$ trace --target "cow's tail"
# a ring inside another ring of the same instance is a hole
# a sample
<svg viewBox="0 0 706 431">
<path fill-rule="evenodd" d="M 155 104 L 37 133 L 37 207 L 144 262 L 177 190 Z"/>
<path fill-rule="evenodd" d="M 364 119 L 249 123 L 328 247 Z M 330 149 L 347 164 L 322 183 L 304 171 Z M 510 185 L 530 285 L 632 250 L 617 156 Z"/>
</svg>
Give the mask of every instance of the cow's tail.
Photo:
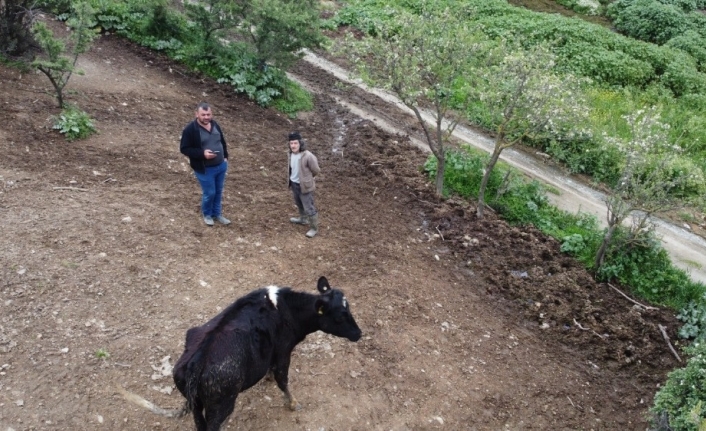
<svg viewBox="0 0 706 431">
<path fill-rule="evenodd" d="M 129 401 L 146 409 L 156 414 L 172 418 L 178 418 L 186 415 L 189 411 L 186 405 L 180 409 L 164 409 L 160 407 L 140 396 L 126 390 L 120 386 L 117 386 L 117 390 L 121 393 L 123 397 Z"/>
</svg>

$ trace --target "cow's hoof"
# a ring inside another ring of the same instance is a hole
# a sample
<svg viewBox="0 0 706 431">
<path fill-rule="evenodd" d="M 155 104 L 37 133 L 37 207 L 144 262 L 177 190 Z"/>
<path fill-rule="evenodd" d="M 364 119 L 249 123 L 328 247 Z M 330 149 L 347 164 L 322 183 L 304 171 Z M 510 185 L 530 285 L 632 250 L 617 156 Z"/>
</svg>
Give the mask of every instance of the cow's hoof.
<svg viewBox="0 0 706 431">
<path fill-rule="evenodd" d="M 291 411 L 298 411 L 302 410 L 302 406 L 297 402 L 295 401 L 290 404 L 289 407 Z"/>
</svg>

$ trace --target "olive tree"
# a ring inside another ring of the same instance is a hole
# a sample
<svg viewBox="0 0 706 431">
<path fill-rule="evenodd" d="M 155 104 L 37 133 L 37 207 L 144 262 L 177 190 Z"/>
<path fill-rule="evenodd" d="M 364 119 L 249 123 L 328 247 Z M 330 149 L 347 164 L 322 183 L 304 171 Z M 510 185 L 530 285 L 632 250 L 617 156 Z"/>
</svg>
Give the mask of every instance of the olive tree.
<svg viewBox="0 0 706 431">
<path fill-rule="evenodd" d="M 547 47 L 540 45 L 528 51 L 502 46 L 498 49 L 504 51 L 505 55 L 498 56 L 503 59 L 483 70 L 483 83 L 478 86 L 479 95 L 495 128 L 494 149 L 485 166 L 478 195 L 477 217 L 483 217 L 485 205 L 485 194 L 490 176 L 503 150 L 511 147 L 526 139 L 570 139 L 579 134 L 585 134 L 589 132 L 581 129 L 587 111 L 580 85 L 580 81 L 570 75 L 560 75 L 554 72 L 554 57 Z"/>
<path fill-rule="evenodd" d="M 445 152 L 450 136 L 472 100 L 470 91 L 464 87 L 467 77 L 472 77 L 474 65 L 482 56 L 488 41 L 467 26 L 467 21 L 462 21 L 446 11 L 438 14 L 422 15 L 400 14 L 390 22 L 380 25 L 375 37 L 367 37 L 359 41 L 352 38 L 347 39 L 345 50 L 350 53 L 361 76 L 372 85 L 390 90 L 413 112 L 422 128 L 426 142 L 438 161 L 435 186 L 437 194 L 442 195 L 445 167 Z M 431 110 L 433 125 L 428 123 L 423 113 L 426 108 Z"/>
</svg>

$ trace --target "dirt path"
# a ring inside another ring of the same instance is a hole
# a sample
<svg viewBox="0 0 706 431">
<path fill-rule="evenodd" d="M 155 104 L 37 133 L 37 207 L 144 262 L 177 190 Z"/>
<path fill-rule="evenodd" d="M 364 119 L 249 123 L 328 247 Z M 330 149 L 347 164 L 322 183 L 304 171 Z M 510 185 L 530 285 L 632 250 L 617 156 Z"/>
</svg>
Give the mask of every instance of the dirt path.
<svg viewBox="0 0 706 431">
<path fill-rule="evenodd" d="M 226 430 L 482 430 L 645 429 L 647 408 L 667 372 L 677 365 L 656 325 L 666 325 L 673 340 L 678 323 L 668 311 L 639 309 L 606 286 L 597 284 L 579 265 L 559 252 L 559 244 L 534 230 L 521 231 L 491 217 L 480 220 L 453 201 L 438 204 L 419 168 L 426 154 L 412 148 L 406 136 L 390 133 L 336 103 L 336 96 L 354 102 L 370 96 L 336 84 L 337 80 L 302 61 L 294 71 L 327 90 L 316 97 L 316 110 L 294 120 L 260 107 L 210 80 L 186 73 L 181 67 L 111 36 L 100 38 L 80 63 L 87 75 L 72 77 L 68 98 L 92 115 L 101 133 L 81 142 L 67 143 L 50 126 L 57 111 L 52 98 L 40 92 L 49 86 L 41 76 L 0 66 L 0 101 L 8 119 L 0 127 L 0 368 L 0 430 L 192 430 L 191 418 L 166 419 L 127 404 L 114 389 L 119 384 L 168 408 L 180 407 L 183 398 L 173 387 L 168 368 L 181 353 L 186 329 L 204 322 L 245 292 L 271 283 L 312 292 L 321 274 L 346 292 L 364 336 L 357 344 L 316 333 L 295 349 L 290 377 L 292 391 L 304 407 L 300 412 L 288 412 L 275 385 L 263 382 L 241 396 Z M 192 116 L 196 102 L 208 99 L 230 143 L 231 163 L 223 206 L 233 225 L 205 228 L 198 214 L 199 188 L 178 148 L 179 133 Z M 294 213 L 283 175 L 286 156 L 286 133 L 300 129 L 324 168 L 317 194 L 322 228 L 318 238 L 307 240 L 304 229 L 287 222 Z M 378 104 L 382 118 L 396 118 L 384 104 Z"/>
<path fill-rule="evenodd" d="M 526 153 L 511 148 L 502 152 L 501 159 L 531 177 L 551 186 L 560 192 L 558 195 L 548 194 L 549 199 L 558 207 L 568 212 L 575 213 L 580 211 L 592 214 L 605 226 L 605 194 L 580 182 L 556 168 L 547 164 L 540 158 L 532 157 Z M 336 99 L 341 105 L 356 112 L 356 114 L 375 121 L 378 126 L 393 134 L 411 134 L 412 144 L 428 152 L 428 147 L 410 125 L 416 122 L 413 112 L 395 96 L 385 91 L 368 87 L 359 80 L 351 77 L 347 71 L 336 64 L 309 51 L 304 58 L 306 62 L 331 74 L 339 81 L 355 86 L 378 97 L 382 101 L 389 105 L 389 109 L 396 109 L 410 117 L 401 123 L 397 120 L 391 121 L 376 114 L 381 108 L 370 109 L 371 104 L 369 100 L 364 104 L 356 104 L 343 99 Z M 661 219 L 653 218 L 657 233 L 675 265 L 689 272 L 693 280 L 706 283 L 706 240 L 690 231 L 691 227 L 682 227 Z M 494 143 L 492 139 L 459 124 L 454 131 L 453 136 L 460 141 L 490 153 L 493 151 Z M 432 113 L 422 110 L 423 119 L 431 124 L 436 124 Z M 311 88 L 304 77 L 298 77 L 299 81 Z"/>
</svg>

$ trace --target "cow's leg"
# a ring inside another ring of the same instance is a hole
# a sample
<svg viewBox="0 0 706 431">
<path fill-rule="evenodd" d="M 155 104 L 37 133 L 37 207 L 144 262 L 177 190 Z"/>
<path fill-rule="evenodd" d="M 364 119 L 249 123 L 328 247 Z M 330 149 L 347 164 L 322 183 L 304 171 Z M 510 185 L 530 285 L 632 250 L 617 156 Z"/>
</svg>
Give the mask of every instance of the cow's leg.
<svg viewBox="0 0 706 431">
<path fill-rule="evenodd" d="M 203 412 L 203 405 L 198 397 L 194 402 L 193 414 L 196 427 L 197 431 L 207 431 L 207 423 L 204 417 Z"/>
<path fill-rule="evenodd" d="M 216 403 L 206 407 L 206 412 L 207 431 L 219 431 L 223 423 L 234 410 L 237 394 L 230 397 L 225 397 Z"/>
<path fill-rule="evenodd" d="M 273 370 L 275 380 L 279 388 L 283 393 L 285 398 L 285 402 L 287 403 L 290 410 L 294 411 L 301 410 L 301 406 L 291 393 L 289 392 L 288 385 L 288 377 L 289 361 L 286 361 L 286 364 L 278 364 Z"/>
</svg>

